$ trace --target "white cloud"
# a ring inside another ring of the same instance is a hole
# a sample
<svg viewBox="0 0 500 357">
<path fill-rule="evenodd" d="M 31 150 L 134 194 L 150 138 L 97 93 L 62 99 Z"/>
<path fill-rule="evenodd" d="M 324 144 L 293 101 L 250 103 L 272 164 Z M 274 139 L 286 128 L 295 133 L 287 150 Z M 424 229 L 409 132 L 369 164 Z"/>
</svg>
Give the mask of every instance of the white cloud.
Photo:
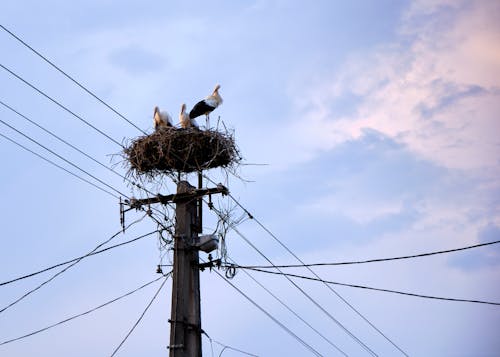
<svg viewBox="0 0 500 357">
<path fill-rule="evenodd" d="M 500 94 L 500 28 L 496 23 L 499 6 L 481 2 L 466 7 L 456 8 L 444 7 L 447 3 L 433 1 L 433 6 L 424 6 L 419 2 L 407 13 L 401 26 L 401 42 L 410 41 L 408 46 L 385 45 L 370 53 L 353 56 L 340 72 L 312 89 L 305 98 L 301 98 L 296 105 L 301 109 L 300 120 L 295 121 L 288 129 L 297 138 L 304 157 L 320 150 L 328 150 L 345 141 L 359 139 L 367 128 L 378 131 L 402 143 L 419 156 L 445 167 L 463 169 L 478 169 L 488 168 L 498 172 L 500 140 L 496 134 L 499 130 Z M 356 108 L 347 115 L 337 115 L 334 106 L 346 92 L 362 99 Z M 426 22 L 418 18 L 423 15 Z M 413 31 L 409 26 L 414 25 Z"/>
</svg>

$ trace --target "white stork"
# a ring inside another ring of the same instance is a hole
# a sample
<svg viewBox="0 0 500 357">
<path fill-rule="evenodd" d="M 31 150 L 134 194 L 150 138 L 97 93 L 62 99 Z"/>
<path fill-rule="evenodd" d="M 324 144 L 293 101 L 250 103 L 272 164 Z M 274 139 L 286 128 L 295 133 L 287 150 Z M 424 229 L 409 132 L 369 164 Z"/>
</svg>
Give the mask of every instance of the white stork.
<svg viewBox="0 0 500 357">
<path fill-rule="evenodd" d="M 181 111 L 179 115 L 179 122 L 181 127 L 185 129 L 186 128 L 193 127 L 198 128 L 198 125 L 194 119 L 191 119 L 186 111 L 186 104 L 182 104 L 181 109 Z"/>
<path fill-rule="evenodd" d="M 154 111 L 154 125 L 155 131 L 157 131 L 163 128 L 172 127 L 173 127 L 172 122 L 170 115 L 166 112 L 164 111 L 160 111 L 158 106 L 155 106 Z"/>
<path fill-rule="evenodd" d="M 220 105 L 221 105 L 223 101 L 221 97 L 218 92 L 220 88 L 220 84 L 217 84 L 212 94 L 196 104 L 190 112 L 188 116 L 192 119 L 202 115 L 206 115 L 206 120 L 207 130 L 209 127 L 209 114 Z"/>
</svg>

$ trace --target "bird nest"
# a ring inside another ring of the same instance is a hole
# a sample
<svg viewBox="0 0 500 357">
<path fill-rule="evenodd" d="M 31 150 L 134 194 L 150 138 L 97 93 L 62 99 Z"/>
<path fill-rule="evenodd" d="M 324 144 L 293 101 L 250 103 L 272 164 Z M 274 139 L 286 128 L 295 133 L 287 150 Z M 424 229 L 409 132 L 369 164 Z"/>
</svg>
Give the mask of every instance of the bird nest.
<svg viewBox="0 0 500 357">
<path fill-rule="evenodd" d="M 169 174 L 177 172 L 186 173 L 220 167 L 230 167 L 238 164 L 241 160 L 234 138 L 231 133 L 212 130 L 200 130 L 196 128 L 179 129 L 171 128 L 164 128 L 149 135 L 136 138 L 122 151 L 130 166 L 128 175 L 153 178 L 159 174 Z"/>
</svg>

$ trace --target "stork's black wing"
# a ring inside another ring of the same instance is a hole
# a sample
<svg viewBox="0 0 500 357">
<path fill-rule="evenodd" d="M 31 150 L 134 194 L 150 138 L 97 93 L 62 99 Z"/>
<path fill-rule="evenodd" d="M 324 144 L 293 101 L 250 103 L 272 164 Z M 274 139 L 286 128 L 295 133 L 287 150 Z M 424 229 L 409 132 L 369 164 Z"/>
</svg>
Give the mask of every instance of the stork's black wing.
<svg viewBox="0 0 500 357">
<path fill-rule="evenodd" d="M 199 116 L 212 112 L 216 107 L 208 105 L 205 101 L 206 100 L 202 100 L 195 105 L 190 112 L 189 115 L 190 118 L 193 119 Z"/>
</svg>

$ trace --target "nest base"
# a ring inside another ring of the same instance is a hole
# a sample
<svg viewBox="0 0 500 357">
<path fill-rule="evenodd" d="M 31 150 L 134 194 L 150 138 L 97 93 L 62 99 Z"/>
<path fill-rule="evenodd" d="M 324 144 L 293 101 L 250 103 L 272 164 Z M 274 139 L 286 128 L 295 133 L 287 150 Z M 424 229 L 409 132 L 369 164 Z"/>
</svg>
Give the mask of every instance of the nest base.
<svg viewBox="0 0 500 357">
<path fill-rule="evenodd" d="M 200 130 L 196 128 L 179 129 L 171 128 L 164 128 L 149 135 L 139 137 L 131 142 L 129 146 L 124 149 L 124 155 L 130 165 L 129 173 L 140 175 L 155 175 L 161 173 L 169 173 L 180 172 L 187 173 L 220 167 L 226 167 L 236 164 L 241 160 L 232 135 L 214 130 Z"/>
</svg>

